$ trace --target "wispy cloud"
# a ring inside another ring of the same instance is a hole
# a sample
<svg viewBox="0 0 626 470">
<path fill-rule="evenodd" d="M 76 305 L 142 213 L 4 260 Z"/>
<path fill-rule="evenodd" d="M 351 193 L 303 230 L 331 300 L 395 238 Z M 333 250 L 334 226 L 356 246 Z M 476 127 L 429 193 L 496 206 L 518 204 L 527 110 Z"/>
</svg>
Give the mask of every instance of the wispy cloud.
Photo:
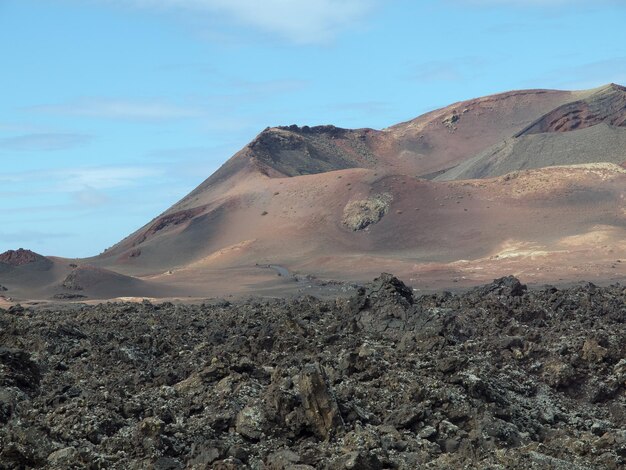
<svg viewBox="0 0 626 470">
<path fill-rule="evenodd" d="M 0 132 L 5 133 L 43 133 L 46 131 L 39 126 L 35 126 L 31 124 L 27 124 L 14 122 L 0 122 Z"/>
<path fill-rule="evenodd" d="M 78 204 L 83 207 L 97 207 L 105 205 L 111 202 L 111 198 L 104 192 L 96 189 L 90 186 L 86 186 L 81 190 L 74 192 L 72 195 L 73 200 Z"/>
<path fill-rule="evenodd" d="M 39 190 L 44 191 L 62 193 L 73 193 L 82 191 L 86 189 L 95 190 L 112 189 L 127 186 L 138 186 L 145 180 L 149 180 L 163 174 L 163 170 L 158 168 L 137 166 L 112 166 L 108 167 L 85 167 L 27 171 L 11 173 L 7 172 L 0 174 L 0 183 L 14 184 L 27 183 L 37 183 Z"/>
<path fill-rule="evenodd" d="M 486 63 L 485 59 L 478 57 L 465 57 L 446 60 L 431 61 L 416 65 L 410 79 L 422 82 L 443 81 L 458 81 L 466 79 L 470 76 L 474 76 Z"/>
<path fill-rule="evenodd" d="M 145 167 L 102 167 L 98 168 L 84 168 L 68 169 L 61 171 L 53 171 L 52 176 L 57 178 L 58 182 L 57 188 L 61 191 L 66 191 L 71 192 L 78 191 L 82 191 L 86 188 L 90 188 L 93 190 L 109 189 L 127 186 L 133 186 L 137 185 L 144 179 L 156 177 L 163 173 L 160 169 Z"/>
<path fill-rule="evenodd" d="M 421 64 L 416 72 L 414 73 L 413 78 L 418 81 L 455 81 L 463 79 L 463 74 L 457 64 L 451 61 L 433 61 L 427 63 Z"/>
<path fill-rule="evenodd" d="M 62 238 L 68 238 L 71 236 L 66 233 L 53 233 L 31 230 L 24 230 L 16 232 L 8 232 L 0 231 L 0 242 L 9 243 L 40 243 L 53 238 L 55 239 Z"/>
<path fill-rule="evenodd" d="M 187 11 L 221 15 L 243 26 L 249 26 L 264 32 L 278 36 L 298 44 L 317 44 L 330 42 L 341 32 L 352 27 L 370 13 L 378 0 L 208 0 L 128 0 L 128 3 L 142 8 Z M 99 0 L 102 2 L 120 4 L 117 0 Z"/>
<path fill-rule="evenodd" d="M 93 137 L 88 135 L 80 134 L 56 133 L 34 133 L 0 139 L 0 149 L 14 151 L 52 151 L 65 150 L 83 145 L 91 141 Z"/>
<path fill-rule="evenodd" d="M 172 120 L 198 117 L 203 114 L 200 109 L 193 107 L 181 106 L 160 101 L 139 101 L 101 98 L 93 99 L 84 98 L 68 103 L 39 105 L 26 108 L 27 111 L 42 113 L 72 116 L 115 119 L 142 120 Z"/>
</svg>

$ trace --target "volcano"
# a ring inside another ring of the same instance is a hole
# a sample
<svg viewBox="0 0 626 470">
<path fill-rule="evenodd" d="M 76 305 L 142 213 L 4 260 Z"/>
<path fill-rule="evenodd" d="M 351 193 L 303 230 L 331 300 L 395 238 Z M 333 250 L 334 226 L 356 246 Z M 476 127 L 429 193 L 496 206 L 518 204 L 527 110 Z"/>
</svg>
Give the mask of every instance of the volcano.
<svg viewBox="0 0 626 470">
<path fill-rule="evenodd" d="M 50 258 L 36 270 L 0 259 L 0 284 L 23 295 L 48 296 L 63 288 L 64 279 L 74 271 L 90 274 L 84 290 L 86 296 L 151 295 L 210 296 L 249 293 L 267 294 L 300 291 L 306 287 L 364 281 L 385 270 L 401 276 L 418 289 L 467 287 L 512 273 L 527 283 L 567 283 L 584 279 L 607 283 L 626 279 L 626 88 L 613 83 L 597 89 L 582 91 L 529 90 L 514 91 L 457 103 L 385 129 L 344 129 L 329 125 L 311 127 L 294 125 L 267 128 L 185 198 L 97 257 L 78 260 Z"/>
</svg>

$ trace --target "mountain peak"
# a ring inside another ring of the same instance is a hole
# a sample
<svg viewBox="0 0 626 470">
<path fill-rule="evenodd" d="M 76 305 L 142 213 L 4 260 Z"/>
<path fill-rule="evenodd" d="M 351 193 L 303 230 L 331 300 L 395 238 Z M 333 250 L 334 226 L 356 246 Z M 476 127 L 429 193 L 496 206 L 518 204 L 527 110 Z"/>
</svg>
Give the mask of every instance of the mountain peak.
<svg viewBox="0 0 626 470">
<path fill-rule="evenodd" d="M 610 88 L 614 90 L 625 92 L 626 92 L 626 87 L 615 83 L 610 83 L 604 87 L 602 88 Z"/>
<path fill-rule="evenodd" d="M 267 176 L 295 176 L 321 173 L 336 170 L 366 166 L 370 166 L 374 156 L 362 143 L 364 132 L 345 129 L 330 125 L 316 126 L 312 127 L 292 125 L 267 128 L 258 135 L 247 147 L 247 157 L 254 159 Z"/>
</svg>

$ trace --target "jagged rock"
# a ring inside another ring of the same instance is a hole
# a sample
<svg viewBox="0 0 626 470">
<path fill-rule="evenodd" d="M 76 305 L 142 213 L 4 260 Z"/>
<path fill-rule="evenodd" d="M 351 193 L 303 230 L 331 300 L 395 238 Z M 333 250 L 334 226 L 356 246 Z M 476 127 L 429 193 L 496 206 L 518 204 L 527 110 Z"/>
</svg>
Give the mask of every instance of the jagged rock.
<svg viewBox="0 0 626 470">
<path fill-rule="evenodd" d="M 406 429 L 410 428 L 422 418 L 424 417 L 424 410 L 418 406 L 409 404 L 406 404 L 401 406 L 397 409 L 390 413 L 386 420 L 386 422 L 393 425 L 399 429 Z"/>
<path fill-rule="evenodd" d="M 33 361 L 27 352 L 0 347 L 0 386 L 11 387 L 16 387 L 29 394 L 33 394 L 38 390 L 41 379 L 41 372 L 39 366 Z"/>
<path fill-rule="evenodd" d="M 164 423 L 161 419 L 153 417 L 149 417 L 144 419 L 138 424 L 137 429 L 139 433 L 143 436 L 151 438 L 157 437 L 161 435 L 163 429 Z"/>
<path fill-rule="evenodd" d="M 274 453 L 268 456 L 265 463 L 265 468 L 268 470 L 286 470 L 291 469 L 297 464 L 301 462 L 301 457 L 296 453 L 290 450 L 286 449 Z"/>
<path fill-rule="evenodd" d="M 314 433 L 323 439 L 327 439 L 332 435 L 343 428 L 343 422 L 338 405 L 330 387 L 325 373 L 319 363 L 314 363 L 304 367 L 298 379 L 298 385 L 299 393 L 307 420 Z"/>
<path fill-rule="evenodd" d="M 77 450 L 73 447 L 65 447 L 67 448 L 60 449 L 50 454 L 47 458 L 48 464 L 54 468 L 60 468 L 65 469 L 70 468 L 77 463 L 78 458 L 78 454 Z"/>
<path fill-rule="evenodd" d="M 259 406 L 248 406 L 241 410 L 237 415 L 235 427 L 238 433 L 250 439 L 257 440 L 263 436 L 266 420 L 263 409 Z"/>
<path fill-rule="evenodd" d="M 507 276 L 495 280 L 490 284 L 476 289 L 476 292 L 480 295 L 486 295 L 491 294 L 499 296 L 518 297 L 523 295 L 527 290 L 527 286 L 521 283 L 518 279 L 513 276 Z"/>
<path fill-rule="evenodd" d="M 195 455 L 189 460 L 188 465 L 190 468 L 204 469 L 210 466 L 214 461 L 218 460 L 220 456 L 220 452 L 218 448 L 207 445 L 199 445 L 195 450 Z"/>
<path fill-rule="evenodd" d="M 335 460 L 331 466 L 331 470 L 379 470 L 384 467 L 376 455 L 371 453 L 363 453 L 358 451 L 354 451 L 344 455 Z"/>
<path fill-rule="evenodd" d="M 391 274 L 387 273 L 382 273 L 379 277 L 374 279 L 372 283 L 368 287 L 368 293 L 369 297 L 381 301 L 389 301 L 409 305 L 413 304 L 414 300 L 412 290 L 407 286 L 402 281 Z"/>
<path fill-rule="evenodd" d="M 351 313 L 356 314 L 356 323 L 359 328 L 371 331 L 382 332 L 391 329 L 404 329 L 414 299 L 411 289 L 393 275 L 383 272 L 379 277 L 365 287 L 358 290 L 357 294 L 350 299 L 348 305 Z"/>
<path fill-rule="evenodd" d="M 418 436 L 423 439 L 429 439 L 433 437 L 437 434 L 437 430 L 435 427 L 431 426 L 427 426 L 418 432 Z"/>
<path fill-rule="evenodd" d="M 569 364 L 565 363 L 559 359 L 552 359 L 543 366 L 543 380 L 551 386 L 557 389 L 567 387 L 573 383 L 576 377 L 576 370 Z"/>
<path fill-rule="evenodd" d="M 588 339 L 583 345 L 581 353 L 582 358 L 586 361 L 594 363 L 600 362 L 604 360 L 608 353 L 607 349 L 599 345 L 596 340 Z"/>
</svg>

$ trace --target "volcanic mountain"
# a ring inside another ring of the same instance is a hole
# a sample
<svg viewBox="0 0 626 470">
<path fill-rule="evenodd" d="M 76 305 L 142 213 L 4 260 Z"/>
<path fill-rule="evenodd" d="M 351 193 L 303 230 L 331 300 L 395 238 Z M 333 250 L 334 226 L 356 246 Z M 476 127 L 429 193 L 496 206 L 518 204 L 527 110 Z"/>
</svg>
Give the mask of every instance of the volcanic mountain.
<svg viewBox="0 0 626 470">
<path fill-rule="evenodd" d="M 116 286 L 135 286 L 123 290 L 141 295 L 219 295 L 236 292 L 279 292 L 329 280 L 364 281 L 385 270 L 399 274 L 421 289 L 472 285 L 505 274 L 514 274 L 527 282 L 561 283 L 583 279 L 606 282 L 626 278 L 626 88 L 613 84 L 587 91 L 526 90 L 510 92 L 461 102 L 385 129 L 343 129 L 332 126 L 267 128 L 185 198 L 98 257 L 81 260 L 53 260 L 49 272 L 71 262 L 80 270 L 88 266 L 91 285 L 99 275 L 111 280 L 107 292 L 114 297 Z M 50 275 L 47 294 L 73 272 L 64 267 L 61 274 Z M 0 257 L 0 283 L 10 287 L 3 264 Z"/>
</svg>

